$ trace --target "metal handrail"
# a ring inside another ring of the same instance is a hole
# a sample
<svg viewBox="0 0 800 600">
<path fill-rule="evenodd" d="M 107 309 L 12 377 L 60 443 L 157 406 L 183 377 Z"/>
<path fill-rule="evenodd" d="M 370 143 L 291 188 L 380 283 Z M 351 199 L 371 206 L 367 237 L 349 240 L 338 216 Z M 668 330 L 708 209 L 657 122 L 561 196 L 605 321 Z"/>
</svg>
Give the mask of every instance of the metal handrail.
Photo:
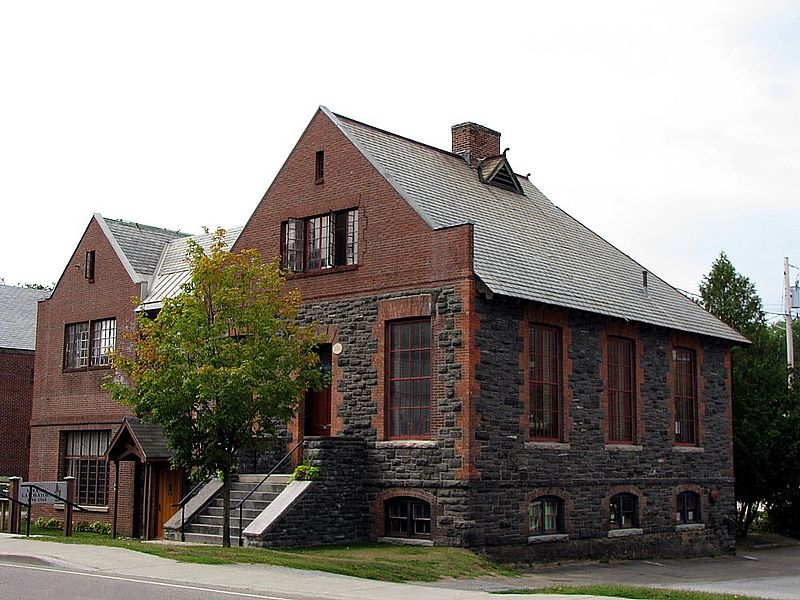
<svg viewBox="0 0 800 600">
<path fill-rule="evenodd" d="M 85 508 L 51 492 L 41 487 L 31 483 L 26 483 L 20 483 L 20 487 L 26 487 L 38 490 L 62 502 L 70 507 L 74 510 L 76 509 L 80 512 L 89 512 Z M 26 537 L 30 536 L 30 527 L 32 500 L 32 495 L 29 490 L 28 496 L 26 522 Z M 8 496 L 8 499 L 18 504 L 24 505 L 26 504 Z M 65 519 L 65 531 L 67 528 L 67 522 Z M 70 516 L 67 520 L 71 520 Z"/>
<path fill-rule="evenodd" d="M 238 542 L 240 547 L 243 546 L 243 505 L 260 486 L 264 484 L 271 475 L 289 458 L 293 455 L 296 450 L 304 444 L 305 440 L 303 439 L 294 446 L 264 477 L 239 503 L 233 510 L 239 510 L 239 521 Z"/>
<path fill-rule="evenodd" d="M 185 506 L 187 502 L 197 494 L 199 490 L 207 484 L 213 477 L 209 475 L 204 480 L 200 482 L 180 500 L 176 503 L 172 504 L 172 507 L 180 507 L 181 511 L 181 525 L 180 529 L 181 535 L 181 542 L 185 542 Z"/>
</svg>

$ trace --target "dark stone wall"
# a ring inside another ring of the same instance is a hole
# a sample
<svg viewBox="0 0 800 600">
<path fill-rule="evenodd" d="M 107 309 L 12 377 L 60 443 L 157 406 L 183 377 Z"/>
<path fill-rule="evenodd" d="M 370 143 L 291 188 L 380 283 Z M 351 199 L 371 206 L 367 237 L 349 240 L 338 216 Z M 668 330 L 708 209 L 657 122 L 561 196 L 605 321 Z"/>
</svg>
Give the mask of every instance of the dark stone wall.
<svg viewBox="0 0 800 600">
<path fill-rule="evenodd" d="M 322 438 L 306 438 L 304 457 L 306 462 L 319 468 L 321 475 L 293 507 L 259 540 L 249 541 L 249 545 L 274 547 L 283 546 L 310 546 L 343 543 L 368 539 L 369 531 L 369 515 L 364 488 L 365 443 L 362 439 L 340 437 Z"/>
<path fill-rule="evenodd" d="M 524 347 L 519 324 L 525 317 L 525 305 L 519 301 L 497 298 L 478 301 L 480 328 L 477 339 L 480 350 L 480 363 L 476 373 L 481 385 L 478 407 L 481 428 L 475 434 L 482 444 L 477 464 L 481 479 L 471 485 L 472 523 L 464 543 L 488 548 L 498 557 L 519 560 L 548 560 L 594 556 L 680 556 L 732 550 L 734 509 L 728 431 L 729 418 L 724 343 L 704 338 L 702 372 L 705 434 L 701 451 L 676 451 L 670 433 L 671 415 L 667 406 L 671 393 L 668 381 L 670 331 L 642 324 L 638 329 L 643 353 L 640 357 L 642 376 L 636 388 L 643 401 L 643 426 L 637 448 L 607 450 L 602 426 L 603 410 L 601 399 L 604 385 L 601 370 L 606 321 L 603 317 L 575 311 L 569 313 L 571 376 L 567 383 L 572 393 L 571 416 L 573 422 L 568 444 L 537 444 L 529 442 L 521 425 L 525 374 L 519 363 Z M 536 490 L 548 490 L 564 499 L 568 540 L 528 544 L 526 507 Z M 642 536 L 608 538 L 608 497 L 614 487 L 635 488 L 640 494 Z M 702 513 L 706 528 L 699 531 L 677 531 L 674 521 L 675 499 L 679 486 L 693 486 L 702 492 Z M 720 501 L 714 505 L 707 497 L 712 488 L 720 492 Z"/>
<path fill-rule="evenodd" d="M 702 450 L 676 451 L 670 433 L 670 331 L 653 326 L 637 325 L 641 376 L 636 384 L 644 413 L 638 446 L 624 450 L 606 448 L 603 427 L 603 347 L 609 322 L 603 317 L 577 311 L 568 313 L 568 355 L 573 367 L 567 384 L 571 392 L 569 444 L 536 444 L 528 441 L 523 422 L 525 384 L 523 328 L 530 307 L 523 302 L 501 298 L 476 300 L 480 323 L 476 336 L 480 360 L 474 373 L 481 390 L 476 400 L 477 428 L 471 434 L 460 426 L 468 399 L 463 397 L 464 339 L 463 298 L 452 288 L 433 288 L 364 298 L 314 303 L 303 308 L 301 319 L 332 330 L 345 351 L 334 359 L 338 371 L 336 413 L 340 429 L 333 438 L 310 438 L 305 456 L 323 469 L 323 476 L 264 542 L 271 545 L 334 543 L 382 536 L 384 529 L 383 503 L 392 496 L 415 495 L 431 502 L 436 544 L 478 546 L 498 558 L 519 562 L 596 556 L 627 557 L 699 555 L 732 550 L 734 514 L 725 342 L 701 338 L 704 424 Z M 381 392 L 375 357 L 385 349 L 375 332 L 380 316 L 380 301 L 430 293 L 435 350 L 430 441 L 386 441 L 379 426 Z M 543 489 L 564 499 L 568 540 L 528 544 L 527 503 Z M 608 538 L 608 500 L 613 488 L 634 490 L 640 495 L 642 536 Z M 687 487 L 701 492 L 704 529 L 677 530 L 674 521 L 676 494 Z M 470 434 L 479 447 L 473 468 L 481 477 L 464 480 L 459 442 Z M 718 489 L 720 502 L 710 502 L 709 491 Z"/>
</svg>

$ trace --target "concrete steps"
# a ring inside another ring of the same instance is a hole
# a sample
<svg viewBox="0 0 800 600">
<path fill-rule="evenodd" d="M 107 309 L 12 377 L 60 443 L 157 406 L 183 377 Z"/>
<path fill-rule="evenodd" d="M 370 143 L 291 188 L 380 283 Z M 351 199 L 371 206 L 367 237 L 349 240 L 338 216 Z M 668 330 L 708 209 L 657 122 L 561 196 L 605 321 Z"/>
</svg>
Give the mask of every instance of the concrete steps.
<svg viewBox="0 0 800 600">
<path fill-rule="evenodd" d="M 222 491 L 220 490 L 208 504 L 188 522 L 184 529 L 185 542 L 222 545 L 223 517 L 223 508 Z M 248 499 L 242 508 L 242 529 L 246 528 L 283 490 L 290 479 L 290 475 L 271 475 Z M 230 535 L 234 546 L 239 534 L 239 511 L 234 509 L 239 503 L 265 476 L 260 474 L 245 474 L 232 477 L 231 482 L 230 507 Z M 171 532 L 168 536 L 165 531 L 165 537 L 180 540 L 180 532 Z"/>
</svg>

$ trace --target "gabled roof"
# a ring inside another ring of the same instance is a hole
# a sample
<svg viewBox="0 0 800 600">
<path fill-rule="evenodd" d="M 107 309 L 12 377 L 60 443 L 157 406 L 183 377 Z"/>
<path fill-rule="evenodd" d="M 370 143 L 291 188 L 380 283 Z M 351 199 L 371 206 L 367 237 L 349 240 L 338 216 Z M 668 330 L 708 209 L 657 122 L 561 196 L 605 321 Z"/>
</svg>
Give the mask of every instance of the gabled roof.
<svg viewBox="0 0 800 600">
<path fill-rule="evenodd" d="M 206 251 L 210 250 L 213 233 L 208 233 L 194 236 L 175 239 L 165 245 L 161 253 L 156 270 L 154 279 L 149 292 L 136 310 L 152 310 L 162 308 L 164 298 L 172 298 L 181 292 L 181 287 L 191 279 L 190 265 L 187 259 L 188 243 L 190 239 L 196 242 Z M 227 248 L 231 248 L 244 228 L 240 226 L 227 230 L 224 238 Z"/>
<path fill-rule="evenodd" d="M 477 167 L 479 177 L 482 182 L 509 190 L 519 194 L 525 194 L 517 176 L 513 171 L 504 152 L 502 155 L 479 160 Z"/>
<path fill-rule="evenodd" d="M 49 297 L 51 291 L 33 289 L 4 285 L 0 285 L 0 349 L 29 350 L 35 350 L 37 311 L 38 301 Z"/>
<path fill-rule="evenodd" d="M 180 232 L 123 220 L 108 219 L 99 214 L 94 214 L 95 218 L 117 253 L 121 261 L 128 271 L 132 281 L 137 282 L 147 281 L 154 273 L 160 257 L 166 243 L 172 240 L 189 236 L 188 234 Z"/>
<path fill-rule="evenodd" d="M 168 460 L 175 454 L 169 447 L 161 426 L 147 423 L 135 417 L 125 417 L 122 425 L 109 444 L 106 454 L 109 461 L 132 460 L 138 459 L 142 462 L 148 462 Z"/>
<path fill-rule="evenodd" d="M 438 229 L 470 223 L 474 225 L 474 272 L 492 293 L 590 312 L 745 343 L 746 339 L 659 278 L 649 276 L 647 289 L 642 284 L 644 267 L 555 206 L 527 178 L 517 177 L 524 195 L 481 182 L 476 170 L 457 155 L 385 131 L 333 113 L 322 107 L 323 112 L 433 229 Z"/>
</svg>

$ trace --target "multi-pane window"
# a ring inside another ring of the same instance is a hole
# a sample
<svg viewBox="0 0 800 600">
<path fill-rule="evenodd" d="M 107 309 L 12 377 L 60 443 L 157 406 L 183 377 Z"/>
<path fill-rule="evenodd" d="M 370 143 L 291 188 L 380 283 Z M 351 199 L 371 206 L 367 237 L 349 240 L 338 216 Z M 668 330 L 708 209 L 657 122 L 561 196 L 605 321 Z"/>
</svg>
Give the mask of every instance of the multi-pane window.
<svg viewBox="0 0 800 600">
<path fill-rule="evenodd" d="M 87 367 L 89 356 L 89 322 L 77 323 L 67 325 L 65 329 L 64 369 L 77 369 Z"/>
<path fill-rule="evenodd" d="M 610 501 L 609 526 L 610 529 L 617 529 L 634 528 L 638 526 L 638 499 L 635 495 L 628 493 L 621 493 L 612 497 Z"/>
<path fill-rule="evenodd" d="M 530 433 L 532 439 L 551 440 L 556 441 L 560 439 L 561 379 L 562 375 L 561 332 L 558 328 L 532 324 L 530 330 Z"/>
<path fill-rule="evenodd" d="M 429 503 L 419 499 L 407 497 L 398 497 L 388 500 L 385 505 L 386 523 L 386 535 L 394 537 L 431 537 L 431 511 Z"/>
<path fill-rule="evenodd" d="M 675 414 L 674 431 L 676 443 L 692 445 L 697 443 L 697 392 L 695 351 L 685 348 L 674 348 L 673 354 L 674 394 Z"/>
<path fill-rule="evenodd" d="M 68 324 L 65 328 L 64 357 L 64 369 L 82 369 L 91 366 L 108 366 L 110 362 L 110 353 L 115 349 L 116 333 L 116 320 L 112 318 L 87 322 Z"/>
<path fill-rule="evenodd" d="M 106 430 L 99 431 L 74 431 L 65 433 L 64 472 L 66 476 L 71 476 L 75 478 L 75 495 L 77 504 L 102 506 L 107 505 L 108 483 L 108 476 L 107 463 L 104 456 L 109 442 L 110 432 Z"/>
<path fill-rule="evenodd" d="M 538 535 L 558 533 L 563 532 L 563 504 L 560 498 L 552 496 L 544 496 L 538 498 L 529 504 L 529 530 L 532 535 Z"/>
<path fill-rule="evenodd" d="M 608 402 L 609 442 L 633 442 L 635 438 L 634 355 L 634 341 L 624 338 L 608 337 Z"/>
<path fill-rule="evenodd" d="M 282 267 L 294 272 L 322 270 L 333 267 L 357 264 L 358 248 L 358 209 L 353 209 L 302 219 L 291 219 L 282 224 Z"/>
<path fill-rule="evenodd" d="M 388 433 L 391 438 L 422 438 L 430 436 L 431 349 L 430 320 L 389 322 L 387 345 Z"/>
<path fill-rule="evenodd" d="M 679 494 L 677 498 L 677 503 L 676 522 L 679 524 L 692 524 L 701 522 L 700 504 L 700 498 L 698 494 L 690 491 L 686 491 Z"/>
</svg>

